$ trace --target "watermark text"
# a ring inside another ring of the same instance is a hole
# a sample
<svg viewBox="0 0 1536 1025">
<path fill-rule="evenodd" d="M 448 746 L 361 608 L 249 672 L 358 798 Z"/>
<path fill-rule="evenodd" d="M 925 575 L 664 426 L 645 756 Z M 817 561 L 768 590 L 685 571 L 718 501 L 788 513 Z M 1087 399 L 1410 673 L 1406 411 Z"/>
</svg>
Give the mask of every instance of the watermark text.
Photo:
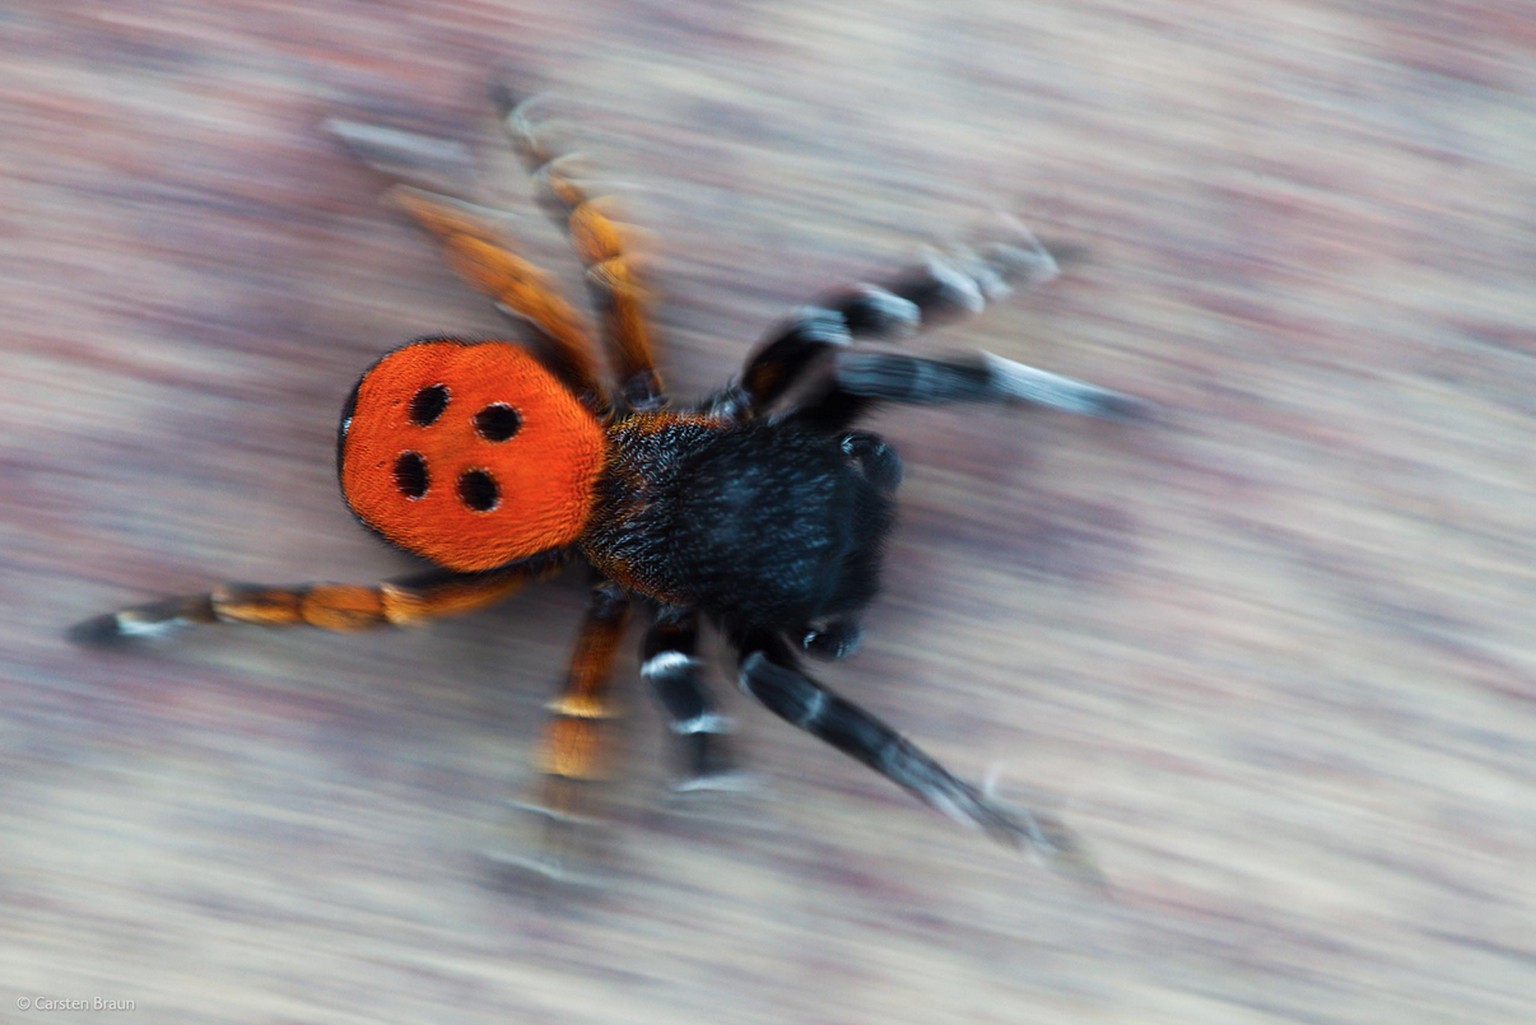
<svg viewBox="0 0 1536 1025">
<path fill-rule="evenodd" d="M 18 997 L 15 1001 L 16 1008 L 21 1011 L 51 1012 L 57 1011 L 136 1011 L 136 1001 L 131 999 L 95 997 L 79 998 L 68 998 L 39 995 Z"/>
</svg>

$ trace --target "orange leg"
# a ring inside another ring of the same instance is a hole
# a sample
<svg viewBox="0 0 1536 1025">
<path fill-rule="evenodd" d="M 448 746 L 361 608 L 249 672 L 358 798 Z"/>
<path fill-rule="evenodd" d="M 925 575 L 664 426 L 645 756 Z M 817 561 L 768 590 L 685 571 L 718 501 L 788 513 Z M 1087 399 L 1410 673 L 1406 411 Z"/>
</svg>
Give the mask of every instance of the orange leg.
<svg viewBox="0 0 1536 1025">
<path fill-rule="evenodd" d="M 559 561 L 549 560 L 477 574 L 460 574 L 439 570 L 371 585 L 316 583 L 285 587 L 225 583 L 209 593 L 163 599 L 89 619 L 70 629 L 70 637 L 78 642 L 101 644 L 162 635 L 184 627 L 203 624 L 240 623 L 267 626 L 307 625 L 334 631 L 350 631 L 385 625 L 407 625 L 482 608 L 501 600 L 531 580 L 545 576 L 558 567 Z"/>
<path fill-rule="evenodd" d="M 539 333 L 547 363 L 567 380 L 578 394 L 591 398 L 594 409 L 602 406 L 595 352 L 586 320 L 559 292 L 552 280 L 539 268 L 516 254 L 498 221 L 506 219 L 501 211 L 482 207 L 436 192 L 401 184 L 391 189 L 388 196 L 444 244 L 450 266 L 473 286 L 491 296 L 505 313 L 531 325 Z M 330 122 L 329 128 L 363 163 L 396 180 L 425 181 L 451 189 L 463 183 L 473 163 L 467 147 L 414 133 L 339 120 Z"/>
<path fill-rule="evenodd" d="M 552 716 L 547 724 L 541 758 L 544 777 L 536 795 L 516 805 L 541 817 L 545 827 L 539 859 L 525 864 L 549 876 L 565 876 L 571 864 L 583 861 L 581 830 L 586 821 L 587 786 L 607 775 L 601 754 L 601 723 L 611 716 L 608 700 L 613 663 L 630 614 L 630 599 L 618 585 L 605 581 L 594 587 L 562 691 L 548 706 Z"/>
<path fill-rule="evenodd" d="M 441 195 L 406 186 L 396 186 L 390 193 L 392 199 L 443 243 L 449 265 L 472 286 L 492 297 L 503 311 L 532 325 L 544 340 L 546 362 L 573 386 L 575 391 L 591 405 L 600 405 L 601 388 L 590 330 L 581 314 L 561 294 L 546 273 L 511 250 L 499 231 L 487 220 L 477 215 L 471 206 Z"/>
<path fill-rule="evenodd" d="M 532 175 L 554 202 L 547 204 L 569 235 L 572 246 L 585 267 L 597 306 L 603 311 L 607 335 L 614 352 L 622 399 L 634 409 L 653 408 L 660 404 L 662 384 L 655 362 L 651 331 L 645 311 L 647 293 L 625 251 L 622 228 L 601 209 L 601 201 L 592 198 L 560 168 L 561 156 L 547 149 L 538 139 L 527 116 L 528 101 L 520 103 L 507 90 L 499 87 L 492 91 L 504 126 Z"/>
</svg>

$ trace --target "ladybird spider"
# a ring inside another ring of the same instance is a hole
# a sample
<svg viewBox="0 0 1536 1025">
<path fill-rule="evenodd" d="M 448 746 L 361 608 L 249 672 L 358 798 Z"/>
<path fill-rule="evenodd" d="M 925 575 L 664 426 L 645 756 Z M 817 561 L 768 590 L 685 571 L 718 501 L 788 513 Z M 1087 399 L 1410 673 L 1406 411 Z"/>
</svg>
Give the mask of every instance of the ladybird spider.
<svg viewBox="0 0 1536 1025">
<path fill-rule="evenodd" d="M 857 647 L 860 615 L 874 597 L 902 464 L 882 438 L 852 426 L 880 403 L 1019 402 L 1116 419 L 1142 408 L 1130 397 L 988 354 L 934 360 L 849 342 L 907 335 L 947 313 L 974 312 L 1014 282 L 1036 282 L 1056 273 L 1051 257 L 1021 225 L 1008 241 L 947 252 L 884 285 L 861 285 L 820 299 L 789 316 L 750 356 L 739 379 L 690 407 L 670 406 L 654 363 L 644 295 L 615 225 L 534 133 L 527 106 L 496 89 L 499 118 L 583 264 L 619 385 L 612 396 L 601 385 L 590 328 L 539 269 L 513 253 L 486 209 L 412 186 L 394 185 L 389 195 L 442 242 L 456 271 L 534 333 L 537 351 L 512 342 L 422 338 L 384 355 L 360 378 L 342 413 L 337 452 L 341 491 L 355 515 L 384 540 L 435 565 L 430 571 L 369 586 L 314 583 L 288 587 L 225 584 L 207 593 L 137 605 L 80 623 L 72 635 L 89 643 L 148 637 L 190 624 L 308 625 L 339 631 L 411 623 L 485 607 L 580 556 L 597 575 L 566 680 L 546 727 L 542 807 L 553 824 L 575 817 L 579 783 L 597 776 L 598 728 L 606 713 L 612 664 L 635 598 L 650 611 L 641 672 L 675 735 L 687 784 L 707 785 L 728 775 L 727 726 L 701 679 L 695 648 L 701 618 L 714 622 L 739 655 L 739 686 L 775 714 L 865 764 L 938 810 L 1078 874 L 1093 872 L 1068 830 L 1046 815 L 1002 803 L 954 774 L 882 721 L 804 673 L 797 654 L 839 659 Z M 388 130 L 338 121 L 336 133 L 369 164 L 387 171 L 442 143 Z"/>
</svg>

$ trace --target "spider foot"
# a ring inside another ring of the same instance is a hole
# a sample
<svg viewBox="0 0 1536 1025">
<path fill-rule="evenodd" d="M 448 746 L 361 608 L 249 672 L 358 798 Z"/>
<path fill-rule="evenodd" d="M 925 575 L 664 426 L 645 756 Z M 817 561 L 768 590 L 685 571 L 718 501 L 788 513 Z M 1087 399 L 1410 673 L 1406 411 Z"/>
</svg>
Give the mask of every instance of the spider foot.
<svg viewBox="0 0 1536 1025">
<path fill-rule="evenodd" d="M 743 771 L 724 771 L 713 775 L 681 780 L 675 783 L 660 804 L 659 811 L 675 828 L 701 830 L 700 836 L 714 843 L 721 837 L 746 835 L 777 831 L 777 823 L 772 792 L 761 775 Z"/>
<path fill-rule="evenodd" d="M 469 147 L 460 142 L 421 134 L 391 127 L 331 118 L 323 126 L 358 160 L 372 169 L 397 180 L 410 181 L 449 191 L 459 191 L 475 179 L 475 158 Z"/>
<path fill-rule="evenodd" d="M 588 813 L 589 799 L 594 796 L 581 786 L 582 781 L 564 777 L 549 777 L 536 795 L 506 802 L 526 824 L 531 822 L 533 836 L 505 850 L 486 850 L 483 857 L 502 873 L 564 886 L 594 887 L 602 884 L 603 874 L 600 870 L 607 852 L 602 818 Z"/>
<path fill-rule="evenodd" d="M 1107 880 L 1075 832 L 1053 815 L 1022 804 L 996 799 L 991 794 L 946 774 L 929 779 L 919 791 L 934 807 L 961 822 L 980 828 L 996 841 L 1025 854 L 1047 869 L 1096 889 L 1106 889 Z"/>
<path fill-rule="evenodd" d="M 1055 817 L 1017 805 L 997 805 L 997 809 L 1009 820 L 1008 836 L 999 838 L 1023 850 L 1047 869 L 1096 890 L 1108 890 L 1108 880 L 1076 833 Z"/>
<path fill-rule="evenodd" d="M 92 617 L 72 625 L 65 631 L 65 636 L 71 643 L 88 647 L 115 647 L 142 637 L 171 632 L 179 626 L 173 621 L 169 621 L 141 626 L 133 621 L 124 619 L 122 613 L 111 613 Z"/>
<path fill-rule="evenodd" d="M 509 888 L 549 886 L 565 889 L 599 890 L 607 886 L 607 877 L 597 872 L 583 871 L 572 864 L 541 856 L 532 856 L 510 851 L 488 850 L 482 851 L 482 857 L 495 876 L 498 883 Z"/>
<path fill-rule="evenodd" d="M 689 799 L 686 795 L 705 793 L 742 793 L 760 791 L 762 784 L 761 778 L 755 774 L 738 770 L 725 769 L 709 773 L 693 776 L 678 781 L 671 786 L 672 793 L 679 796 L 685 801 Z"/>
<path fill-rule="evenodd" d="M 1059 264 L 1051 252 L 1023 222 L 1010 214 L 998 213 L 995 223 L 988 225 L 963 247 L 951 247 L 950 254 L 952 259 L 970 269 L 988 297 L 1005 295 L 1011 290 L 1030 287 L 1049 281 L 1060 273 Z"/>
<path fill-rule="evenodd" d="M 1057 374 L 988 353 L 981 353 L 988 379 L 987 386 L 1002 401 L 1034 404 L 1113 421 L 1130 422 L 1151 420 L 1154 407 L 1141 399 L 1083 381 Z"/>
<path fill-rule="evenodd" d="M 995 791 L 999 770 L 995 766 L 977 795 L 976 808 L 984 814 L 969 817 L 997 840 L 1021 850 L 1049 870 L 1097 890 L 1108 890 L 1108 879 L 1088 852 L 1081 838 L 1054 815 L 1017 802 L 998 798 Z"/>
<path fill-rule="evenodd" d="M 110 647 L 163 636 L 200 623 L 213 622 L 216 617 L 208 594 L 164 599 L 160 601 L 129 607 L 113 613 L 95 616 L 77 623 L 67 629 L 66 638 L 73 643 L 93 647 Z"/>
</svg>

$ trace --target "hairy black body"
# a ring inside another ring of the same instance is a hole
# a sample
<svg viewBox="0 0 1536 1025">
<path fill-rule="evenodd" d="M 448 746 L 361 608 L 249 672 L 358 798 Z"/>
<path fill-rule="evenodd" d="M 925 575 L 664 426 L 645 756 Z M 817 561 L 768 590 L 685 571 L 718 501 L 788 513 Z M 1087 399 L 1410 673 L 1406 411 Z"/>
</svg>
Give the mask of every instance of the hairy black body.
<svg viewBox="0 0 1536 1025">
<path fill-rule="evenodd" d="M 581 542 L 584 554 L 605 575 L 638 592 L 670 604 L 699 609 L 732 632 L 759 628 L 802 635 L 816 625 L 854 617 L 876 595 L 884 542 L 895 517 L 891 474 L 872 475 L 862 446 L 847 443 L 846 436 L 811 431 L 792 424 L 763 421 L 736 424 L 700 417 L 658 413 L 624 419 L 611 428 L 610 464 L 605 471 L 591 527 Z"/>
</svg>

